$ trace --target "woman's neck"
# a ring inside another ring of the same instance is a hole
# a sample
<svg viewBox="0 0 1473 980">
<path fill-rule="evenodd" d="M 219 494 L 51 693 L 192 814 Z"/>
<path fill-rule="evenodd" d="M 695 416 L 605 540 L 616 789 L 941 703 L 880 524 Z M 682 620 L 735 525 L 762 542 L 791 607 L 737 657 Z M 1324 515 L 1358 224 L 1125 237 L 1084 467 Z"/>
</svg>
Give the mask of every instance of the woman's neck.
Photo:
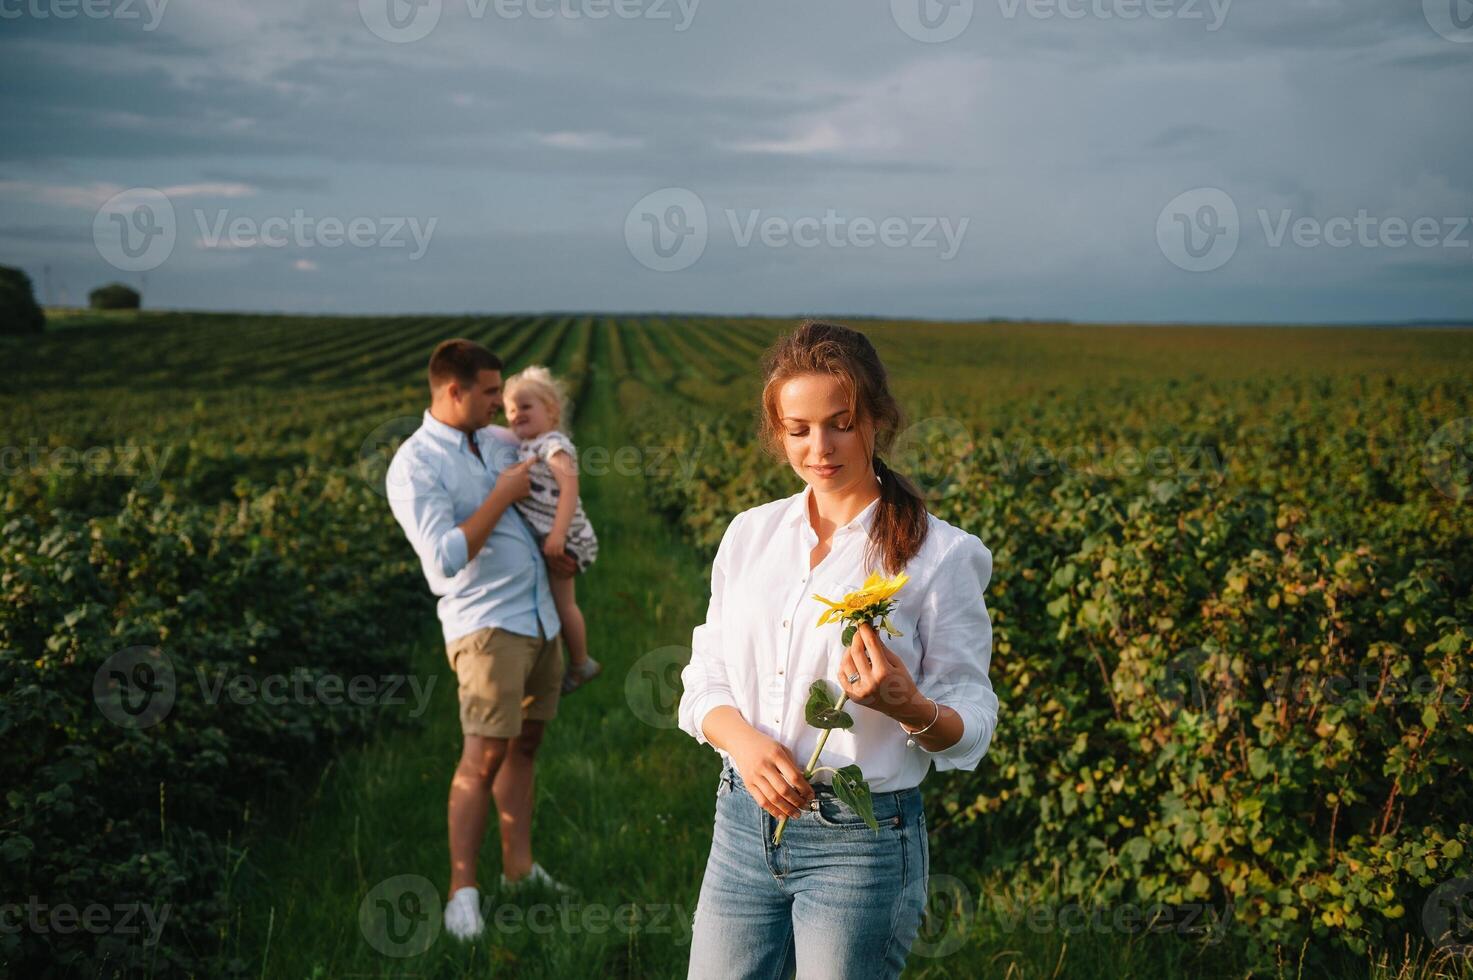
<svg viewBox="0 0 1473 980">
<path fill-rule="evenodd" d="M 880 487 L 878 479 L 872 472 L 869 480 L 860 480 L 860 487 L 829 493 L 821 493 L 811 487 L 807 514 L 811 525 L 822 538 L 825 528 L 830 529 L 841 526 L 852 520 L 871 503 L 880 497 Z"/>
</svg>

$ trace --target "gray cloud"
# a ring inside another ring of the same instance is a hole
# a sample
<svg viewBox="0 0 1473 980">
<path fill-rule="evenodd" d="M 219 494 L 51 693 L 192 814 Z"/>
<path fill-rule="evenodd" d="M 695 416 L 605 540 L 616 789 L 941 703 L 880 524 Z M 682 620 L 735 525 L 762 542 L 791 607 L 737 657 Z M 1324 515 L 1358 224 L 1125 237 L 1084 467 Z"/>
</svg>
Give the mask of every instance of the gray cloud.
<svg viewBox="0 0 1473 980">
<path fill-rule="evenodd" d="M 288 191 L 306 191 L 315 192 L 328 190 L 331 182 L 327 176 L 299 176 L 262 172 L 245 173 L 222 169 L 206 169 L 199 172 L 203 180 L 247 184 L 267 190 Z"/>
</svg>

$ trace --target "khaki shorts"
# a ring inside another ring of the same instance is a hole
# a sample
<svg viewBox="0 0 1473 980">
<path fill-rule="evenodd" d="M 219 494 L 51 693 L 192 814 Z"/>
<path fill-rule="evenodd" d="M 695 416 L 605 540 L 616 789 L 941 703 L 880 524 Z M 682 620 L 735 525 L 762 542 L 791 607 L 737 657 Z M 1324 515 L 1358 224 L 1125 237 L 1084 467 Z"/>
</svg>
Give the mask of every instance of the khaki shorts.
<svg viewBox="0 0 1473 980">
<path fill-rule="evenodd" d="M 462 734 L 508 739 L 520 735 L 523 720 L 551 721 L 556 715 L 564 669 L 560 633 L 546 640 L 516 634 L 497 627 L 486 627 L 447 643 L 448 660 L 458 679 Z"/>
</svg>

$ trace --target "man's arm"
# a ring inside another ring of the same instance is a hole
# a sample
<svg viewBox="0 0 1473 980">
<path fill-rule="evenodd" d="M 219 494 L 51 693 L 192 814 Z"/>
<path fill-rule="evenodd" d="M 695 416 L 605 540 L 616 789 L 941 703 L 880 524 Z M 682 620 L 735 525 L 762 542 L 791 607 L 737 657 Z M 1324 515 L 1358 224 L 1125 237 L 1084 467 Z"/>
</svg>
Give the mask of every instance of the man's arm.
<svg viewBox="0 0 1473 980">
<path fill-rule="evenodd" d="M 467 562 L 465 534 L 453 521 L 453 503 L 439 471 L 439 463 L 434 455 L 406 443 L 395 455 L 386 474 L 386 493 L 392 512 L 421 561 L 427 575 L 451 578 L 458 574 Z"/>
<path fill-rule="evenodd" d="M 467 548 L 467 561 L 476 557 L 508 507 L 514 502 L 527 496 L 530 491 L 529 469 L 534 460 L 530 459 L 504 469 L 498 477 L 496 484 L 474 513 L 458 526 L 464 535 Z"/>
</svg>

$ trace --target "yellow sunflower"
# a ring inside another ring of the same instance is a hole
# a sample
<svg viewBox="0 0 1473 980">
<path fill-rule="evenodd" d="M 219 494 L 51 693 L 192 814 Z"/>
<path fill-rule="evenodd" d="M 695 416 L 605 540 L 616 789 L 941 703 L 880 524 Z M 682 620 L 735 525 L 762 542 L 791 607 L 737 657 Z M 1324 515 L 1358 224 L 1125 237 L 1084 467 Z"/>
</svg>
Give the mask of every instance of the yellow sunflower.
<svg viewBox="0 0 1473 980">
<path fill-rule="evenodd" d="M 855 617 L 867 610 L 889 602 L 908 581 L 908 575 L 903 571 L 892 578 L 886 579 L 877 572 L 872 572 L 859 589 L 849 593 L 838 603 L 814 593 L 813 597 L 829 607 L 821 615 L 817 625 L 822 626 L 832 621 L 840 621 Z"/>
</svg>

